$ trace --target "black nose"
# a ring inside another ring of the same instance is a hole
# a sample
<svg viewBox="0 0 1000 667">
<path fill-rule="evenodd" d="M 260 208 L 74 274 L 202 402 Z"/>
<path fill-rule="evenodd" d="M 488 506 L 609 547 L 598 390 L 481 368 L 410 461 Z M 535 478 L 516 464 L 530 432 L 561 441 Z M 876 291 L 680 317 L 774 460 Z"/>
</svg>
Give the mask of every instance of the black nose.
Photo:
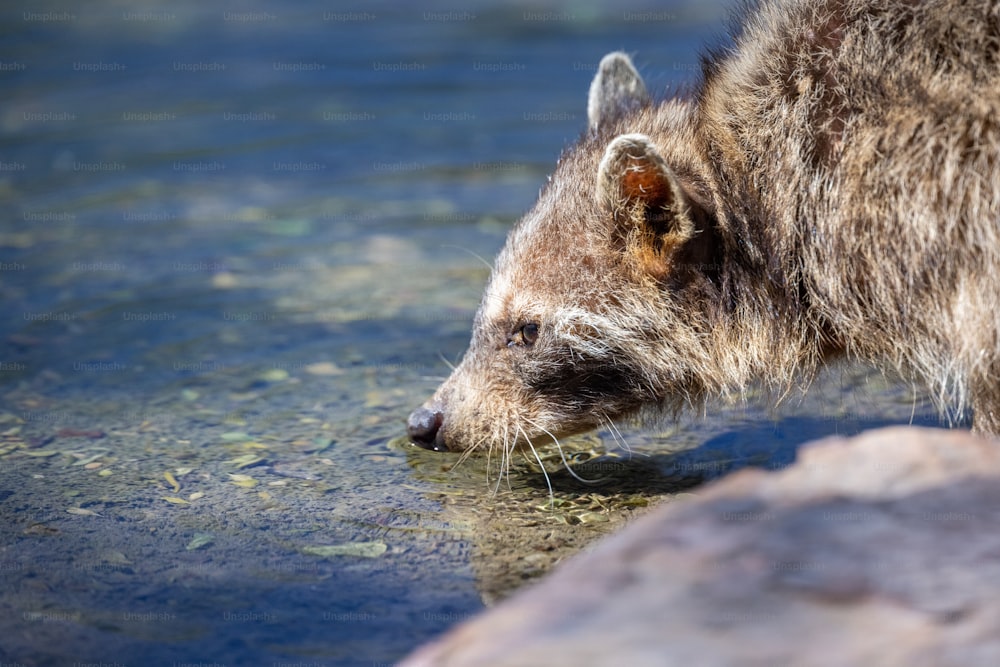
<svg viewBox="0 0 1000 667">
<path fill-rule="evenodd" d="M 436 440 L 444 417 L 441 412 L 421 407 L 412 412 L 408 419 L 407 428 L 408 435 L 415 444 L 423 448 L 435 451 L 448 451 L 447 445 Z"/>
</svg>

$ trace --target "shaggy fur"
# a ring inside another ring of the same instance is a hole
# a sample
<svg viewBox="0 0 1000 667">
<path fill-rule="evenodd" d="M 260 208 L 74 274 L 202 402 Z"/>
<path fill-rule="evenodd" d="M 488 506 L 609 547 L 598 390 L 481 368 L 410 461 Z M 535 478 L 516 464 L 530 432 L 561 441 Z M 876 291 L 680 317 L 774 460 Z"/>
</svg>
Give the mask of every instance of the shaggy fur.
<svg viewBox="0 0 1000 667">
<path fill-rule="evenodd" d="M 409 434 L 421 446 L 459 451 L 500 447 L 505 455 L 518 445 L 583 431 L 650 409 L 666 413 L 762 379 L 781 389 L 827 360 L 845 355 L 884 365 L 925 384 L 949 416 L 973 408 L 975 430 L 998 433 L 1000 421 L 1000 7 L 986 0 L 768 0 L 747 15 L 730 49 L 705 59 L 703 81 L 692 96 L 653 104 L 627 56 L 613 53 L 602 61 L 588 103 L 589 130 L 563 158 L 535 207 L 515 226 L 497 260 L 464 359 L 431 400 L 410 417 Z"/>
</svg>

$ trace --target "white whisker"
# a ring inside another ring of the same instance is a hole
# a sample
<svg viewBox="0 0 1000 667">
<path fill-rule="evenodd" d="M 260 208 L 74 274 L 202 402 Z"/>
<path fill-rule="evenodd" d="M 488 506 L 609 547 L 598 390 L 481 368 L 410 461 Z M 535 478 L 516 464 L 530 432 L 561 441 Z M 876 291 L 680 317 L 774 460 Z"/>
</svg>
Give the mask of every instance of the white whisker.
<svg viewBox="0 0 1000 667">
<path fill-rule="evenodd" d="M 555 506 L 554 499 L 554 493 L 550 478 L 549 477 L 540 457 L 532 442 L 528 439 L 525 433 L 525 441 L 535 457 L 540 467 L 548 488 L 550 501 L 550 510 L 554 511 Z M 523 433 L 523 432 L 518 425 L 518 430 Z"/>
<path fill-rule="evenodd" d="M 471 447 L 462 452 L 455 464 L 454 468 L 464 463 L 485 441 L 485 437 L 476 443 Z M 487 450 L 487 475 L 488 477 L 489 465 L 489 457 L 492 450 L 492 445 Z"/>
<path fill-rule="evenodd" d="M 609 431 L 620 448 L 628 454 L 628 458 L 631 459 L 636 454 L 627 442 L 617 425 L 606 415 L 602 415 L 602 419 Z M 648 454 L 642 453 L 641 455 L 649 457 Z"/>
<path fill-rule="evenodd" d="M 450 370 L 454 372 L 456 368 L 456 365 L 446 359 L 443 354 L 439 352 L 438 355 L 441 360 Z"/>
<path fill-rule="evenodd" d="M 494 269 L 493 265 L 481 256 L 470 249 L 461 246 L 450 244 L 443 244 L 441 248 L 451 248 L 460 250 L 467 253 L 476 259 L 477 259 L 491 271 Z"/>
<path fill-rule="evenodd" d="M 499 493 L 499 489 L 503 479 L 504 461 L 506 454 L 508 434 L 507 426 L 505 424 L 503 439 L 499 456 L 499 461 L 497 465 L 497 480 L 496 484 L 492 489 L 491 495 L 495 496 Z M 487 483 L 489 484 L 490 467 L 496 442 L 494 440 L 490 440 L 488 452 L 487 471 Z"/>
<path fill-rule="evenodd" d="M 584 478 L 574 471 L 568 462 L 560 442 L 553 434 L 529 419 L 524 419 L 530 424 L 550 437 L 555 444 L 564 466 L 571 476 L 583 483 L 590 484 L 594 484 L 600 482 L 607 478 L 600 478 L 593 480 Z"/>
<path fill-rule="evenodd" d="M 512 438 L 508 441 L 509 430 L 505 427 L 504 462 L 504 468 L 503 473 L 506 478 L 508 490 L 513 490 L 510 480 L 510 474 L 515 450 L 517 445 L 518 433 L 520 428 L 516 427 Z"/>
</svg>

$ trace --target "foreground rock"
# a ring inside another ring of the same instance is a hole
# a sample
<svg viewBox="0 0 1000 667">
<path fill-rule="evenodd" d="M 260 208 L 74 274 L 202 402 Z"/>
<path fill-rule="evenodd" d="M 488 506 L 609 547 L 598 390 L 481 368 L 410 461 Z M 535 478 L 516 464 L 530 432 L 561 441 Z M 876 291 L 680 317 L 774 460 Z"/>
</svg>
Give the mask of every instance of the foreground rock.
<svg viewBox="0 0 1000 667">
<path fill-rule="evenodd" d="M 748 469 L 701 489 L 698 499 L 664 506 L 593 549 L 563 564 L 552 576 L 414 653 L 403 665 L 565 666 L 598 665 L 1000 665 L 1000 442 L 977 438 L 965 432 L 900 427 L 870 432 L 852 439 L 831 438 L 803 448 L 796 464 L 776 474 Z"/>
</svg>

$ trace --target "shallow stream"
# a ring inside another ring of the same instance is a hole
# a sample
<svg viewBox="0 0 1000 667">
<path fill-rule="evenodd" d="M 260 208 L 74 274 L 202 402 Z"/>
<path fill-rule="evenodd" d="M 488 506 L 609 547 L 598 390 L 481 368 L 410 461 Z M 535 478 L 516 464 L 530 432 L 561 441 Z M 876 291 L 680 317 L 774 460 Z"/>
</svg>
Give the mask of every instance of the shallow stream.
<svg viewBox="0 0 1000 667">
<path fill-rule="evenodd" d="M 0 294 L 6 315 L 0 324 L 0 663 L 28 665 L 111 664 L 386 665 L 657 502 L 677 502 L 704 480 L 747 465 L 781 467 L 807 439 L 886 423 L 935 422 L 913 391 L 865 370 L 838 367 L 776 409 L 751 391 L 744 402 L 714 404 L 667 430 L 623 429 L 631 455 L 604 432 L 569 442 L 580 475 L 603 480 L 589 485 L 575 481 L 550 453 L 552 496 L 537 465 L 516 461 L 508 477 L 497 480 L 495 462 L 422 451 L 402 439 L 406 414 L 425 399 L 462 354 L 491 259 L 556 162 L 584 126 L 586 87 L 603 53 L 630 50 L 652 89 L 661 92 L 693 82 L 701 44 L 718 42 L 724 11 L 697 1 L 654 9 L 632 2 L 470 3 L 243 3 L 237 9 L 197 2 L 21 3 L 0 10 Z"/>
</svg>

